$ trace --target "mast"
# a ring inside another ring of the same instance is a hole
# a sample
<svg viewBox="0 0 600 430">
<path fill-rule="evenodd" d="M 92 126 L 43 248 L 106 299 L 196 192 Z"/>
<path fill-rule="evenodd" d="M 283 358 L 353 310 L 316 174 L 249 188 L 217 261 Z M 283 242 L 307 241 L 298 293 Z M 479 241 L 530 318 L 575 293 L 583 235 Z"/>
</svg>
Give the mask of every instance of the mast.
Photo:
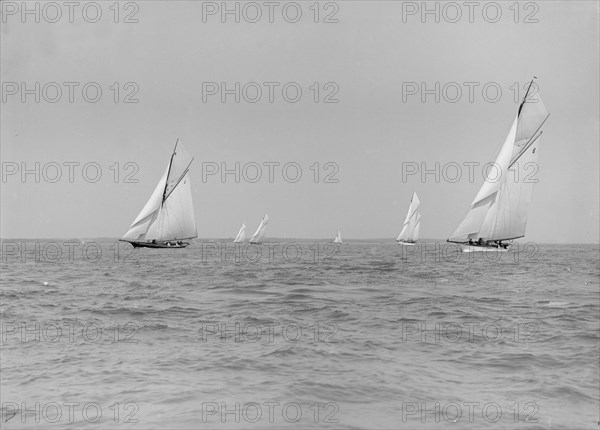
<svg viewBox="0 0 600 430">
<path fill-rule="evenodd" d="M 530 90 L 532 86 L 534 81 L 537 77 L 534 76 L 529 85 L 526 91 L 526 93 L 519 107 L 518 111 L 518 115 L 520 115 L 521 111 L 522 108 L 526 100 Z"/>
<path fill-rule="evenodd" d="M 177 147 L 179 139 L 178 138 L 174 149 L 169 166 L 169 170 L 167 176 L 167 180 L 165 184 L 165 189 L 163 193 L 163 203 L 168 198 L 188 172 L 192 162 L 195 158 L 190 156 L 191 157 L 185 168 L 183 170 L 179 175 L 179 179 L 178 177 L 176 182 L 169 191 L 169 178 L 172 171 L 172 167 L 174 158 L 177 154 Z"/>
<path fill-rule="evenodd" d="M 174 156 L 175 156 L 176 152 L 176 150 L 179 139 L 177 138 L 170 160 L 168 168 L 167 173 L 163 194 L 161 205 L 161 208 L 166 198 L 166 193 L 168 185 L 168 179 L 170 174 Z"/>
</svg>

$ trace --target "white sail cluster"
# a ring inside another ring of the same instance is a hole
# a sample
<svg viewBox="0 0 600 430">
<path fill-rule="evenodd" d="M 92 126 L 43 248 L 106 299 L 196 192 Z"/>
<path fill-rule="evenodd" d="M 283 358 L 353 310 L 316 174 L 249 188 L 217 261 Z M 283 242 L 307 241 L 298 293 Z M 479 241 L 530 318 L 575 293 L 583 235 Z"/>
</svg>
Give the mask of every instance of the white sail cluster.
<svg viewBox="0 0 600 430">
<path fill-rule="evenodd" d="M 421 223 L 421 215 L 419 211 L 420 201 L 416 193 L 414 191 L 402 229 L 396 240 L 399 242 L 406 242 L 413 243 L 418 240 Z"/>
<path fill-rule="evenodd" d="M 532 194 L 533 184 L 538 181 L 531 175 L 539 170 L 537 163 L 542 132 L 542 127 L 550 115 L 537 92 L 532 92 L 533 80 L 527 91 L 502 147 L 485 180 L 471 204 L 468 212 L 448 240 L 472 247 L 506 249 L 511 245 L 502 242 L 524 237 Z M 197 232 L 191 190 L 189 171 L 193 158 L 178 140 L 169 163 L 157 186 L 129 229 L 121 239 L 139 247 L 184 247 L 190 244 L 182 241 L 198 237 Z M 421 225 L 420 200 L 414 191 L 401 231 L 396 240 L 403 245 L 413 245 L 418 241 Z M 256 231 L 248 241 L 253 244 L 264 243 L 269 218 L 266 213 Z M 235 244 L 246 242 L 246 226 L 244 222 L 234 240 Z M 333 243 L 343 243 L 339 228 Z"/>
<path fill-rule="evenodd" d="M 178 140 L 170 161 L 165 171 L 151 196 L 143 208 L 121 240 L 132 242 L 149 242 L 153 241 L 164 242 L 191 239 L 197 237 L 197 232 L 191 190 L 190 180 L 188 171 L 193 158 Z"/>
<path fill-rule="evenodd" d="M 498 241 L 516 239 L 524 236 L 527 221 L 528 209 L 532 195 L 532 190 L 535 179 L 531 179 L 531 173 L 537 171 L 537 162 L 542 132 L 541 128 L 549 114 L 538 94 L 531 96 L 528 90 L 494 165 L 489 171 L 485 181 L 472 203 L 468 213 L 450 237 L 448 241 L 463 243 L 471 240 Z"/>
</svg>

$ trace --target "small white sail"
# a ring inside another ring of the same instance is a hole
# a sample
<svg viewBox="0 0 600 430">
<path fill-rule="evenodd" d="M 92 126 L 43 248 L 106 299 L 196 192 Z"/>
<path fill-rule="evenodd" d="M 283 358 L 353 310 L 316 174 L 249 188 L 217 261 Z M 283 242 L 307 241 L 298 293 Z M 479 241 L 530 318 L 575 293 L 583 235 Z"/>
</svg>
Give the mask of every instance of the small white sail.
<svg viewBox="0 0 600 430">
<path fill-rule="evenodd" d="M 245 241 L 246 237 L 245 231 L 246 227 L 247 226 L 243 223 L 238 233 L 233 242 L 236 243 L 240 243 Z"/>
<path fill-rule="evenodd" d="M 340 243 L 340 244 L 344 242 L 342 242 L 341 233 L 339 229 L 338 229 L 336 237 L 333 242 L 334 243 Z"/>
<path fill-rule="evenodd" d="M 266 227 L 268 223 L 269 219 L 268 215 L 266 213 L 254 235 L 251 238 L 249 242 L 252 243 L 262 243 L 266 233 Z"/>
<path fill-rule="evenodd" d="M 193 159 L 181 144 L 178 140 L 170 161 L 156 188 L 140 213 L 122 239 L 131 242 L 150 242 L 154 240 L 162 242 L 190 239 L 197 237 L 197 232 L 188 170 Z"/>
<path fill-rule="evenodd" d="M 549 115 L 539 95 L 528 97 L 531 85 L 521 105 L 496 161 L 495 167 L 491 168 L 485 181 L 472 203 L 468 213 L 448 240 L 452 242 L 465 242 L 471 240 L 500 241 L 524 237 L 529 204 L 531 200 L 533 185 L 536 180 L 531 173 L 537 171 L 537 160 L 542 126 Z"/>
<path fill-rule="evenodd" d="M 415 242 L 418 237 L 417 228 L 420 224 L 420 214 L 418 211 L 420 205 L 420 201 L 415 191 L 412 197 L 406 217 L 401 231 L 399 235 L 396 240 L 401 241 Z"/>
</svg>

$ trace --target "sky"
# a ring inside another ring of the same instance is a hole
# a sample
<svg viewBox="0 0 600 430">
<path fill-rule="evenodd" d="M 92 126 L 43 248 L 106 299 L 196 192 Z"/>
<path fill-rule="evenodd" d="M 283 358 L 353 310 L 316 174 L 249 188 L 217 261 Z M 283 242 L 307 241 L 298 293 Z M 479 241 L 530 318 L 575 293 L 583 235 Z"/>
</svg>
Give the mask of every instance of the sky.
<svg viewBox="0 0 600 430">
<path fill-rule="evenodd" d="M 513 121 L 524 86 L 536 75 L 540 95 L 551 114 L 545 125 L 525 239 L 543 243 L 599 243 L 599 3 L 590 1 L 515 2 L 499 2 L 501 15 L 484 1 L 472 13 L 458 1 L 461 15 L 439 3 L 439 23 L 434 14 L 421 15 L 421 2 L 359 1 L 319 3 L 316 18 L 314 2 L 277 2 L 271 23 L 264 2 L 256 2 L 263 14 L 255 23 L 256 10 L 239 2 L 240 23 L 233 14 L 221 16 L 221 2 L 155 1 L 121 3 L 116 17 L 113 2 L 99 2 L 102 14 L 95 23 L 95 8 L 75 9 L 70 23 L 68 8 L 62 7 L 60 20 L 56 10 L 39 2 L 40 14 L 21 14 L 21 2 L 3 2 L 1 54 L 2 93 L 1 132 L 1 237 L 6 238 L 62 238 L 119 237 L 125 233 L 153 191 L 168 162 L 177 138 L 195 158 L 190 173 L 199 238 L 234 237 L 243 221 L 252 232 L 266 212 L 270 216 L 269 237 L 333 238 L 338 228 L 345 239 L 396 238 L 415 190 L 421 200 L 422 238 L 446 239 L 461 221 L 483 181 L 484 165 L 495 159 Z M 209 174 L 212 167 L 234 170 L 238 162 L 240 176 Z M 408 175 L 415 166 L 439 173 Z M 255 163 L 262 167 L 262 177 L 254 183 Z M 229 92 L 222 103 L 221 82 Z M 468 163 L 475 165 L 473 178 L 469 178 Z M 460 165 L 461 179 L 451 180 Z M 273 181 L 269 181 L 269 165 L 273 165 Z M 303 13 L 296 18 L 296 3 Z"/>
</svg>

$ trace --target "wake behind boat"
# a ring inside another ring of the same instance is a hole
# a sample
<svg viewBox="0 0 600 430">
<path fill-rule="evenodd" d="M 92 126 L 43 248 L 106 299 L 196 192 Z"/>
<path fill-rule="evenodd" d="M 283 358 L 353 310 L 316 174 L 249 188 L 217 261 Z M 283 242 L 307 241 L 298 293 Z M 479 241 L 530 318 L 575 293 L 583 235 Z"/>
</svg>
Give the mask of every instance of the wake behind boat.
<svg viewBox="0 0 600 430">
<path fill-rule="evenodd" d="M 520 105 L 515 119 L 494 165 L 498 169 L 491 169 L 484 183 L 472 203 L 468 213 L 447 241 L 459 244 L 463 252 L 481 252 L 485 251 L 506 252 L 512 243 L 502 243 L 524 237 L 528 214 L 528 210 L 531 200 L 534 181 L 530 179 L 531 173 L 528 167 L 532 165 L 537 166 L 539 144 L 541 140 L 541 128 L 550 114 L 539 97 L 539 93 L 534 96 L 531 91 L 534 80 L 532 80 Z"/>
<path fill-rule="evenodd" d="M 414 191 L 402 229 L 399 235 L 396 239 L 399 245 L 414 246 L 418 240 L 421 223 L 421 215 L 419 211 L 420 201 L 416 193 Z"/>
<path fill-rule="evenodd" d="M 186 248 L 190 243 L 185 240 L 196 238 L 197 234 L 189 174 L 189 168 L 192 162 L 193 158 L 178 140 L 175 145 L 169 164 L 151 196 L 129 229 L 120 240 L 131 243 L 135 247 L 160 248 Z"/>
</svg>

